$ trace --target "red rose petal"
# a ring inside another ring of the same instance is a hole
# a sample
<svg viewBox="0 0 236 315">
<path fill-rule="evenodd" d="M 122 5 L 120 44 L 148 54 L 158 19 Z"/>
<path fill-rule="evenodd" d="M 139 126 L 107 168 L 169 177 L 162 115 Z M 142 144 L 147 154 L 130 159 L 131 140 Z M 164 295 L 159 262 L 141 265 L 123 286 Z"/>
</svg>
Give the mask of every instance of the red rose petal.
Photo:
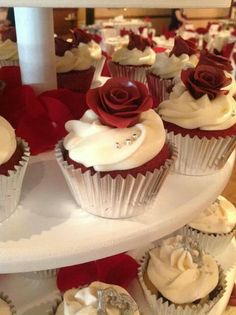
<svg viewBox="0 0 236 315">
<path fill-rule="evenodd" d="M 232 82 L 231 78 L 226 77 L 224 73 L 221 69 L 210 66 L 211 65 L 198 64 L 195 69 L 189 69 L 181 71 L 181 78 L 186 87 L 194 98 L 197 99 L 201 97 L 206 94 L 207 94 L 210 100 L 214 99 L 218 95 L 223 95 L 228 93 L 229 91 L 222 89 L 227 86 Z"/>
<path fill-rule="evenodd" d="M 86 98 L 88 106 L 99 116 L 102 123 L 111 126 L 119 128 L 125 128 L 133 125 L 138 122 L 140 113 L 149 109 L 153 107 L 153 102 L 151 97 L 148 93 L 146 86 L 140 82 L 134 81 L 130 81 L 124 78 L 112 78 L 105 83 L 102 87 L 94 89 L 88 91 Z"/>
<path fill-rule="evenodd" d="M 92 262 L 86 263 L 78 265 L 61 268 L 60 269 L 57 275 L 57 286 L 60 291 L 63 292 L 72 288 L 76 288 L 85 285 L 89 284 L 94 281 L 97 280 L 97 267 L 95 262 L 94 261 Z"/>
<path fill-rule="evenodd" d="M 196 43 L 195 43 L 192 41 L 188 40 L 184 40 L 181 36 L 177 36 L 175 39 L 174 47 L 173 48 L 169 55 L 173 55 L 173 54 L 178 57 L 183 54 L 186 54 L 190 56 L 194 54 L 196 54 L 197 50 L 196 47 Z"/>
<path fill-rule="evenodd" d="M 210 65 L 218 68 L 229 72 L 233 70 L 233 68 L 230 60 L 222 56 L 211 53 L 207 50 L 205 49 L 206 50 L 202 50 L 200 54 L 199 63 L 197 64 L 201 64 Z"/>
<path fill-rule="evenodd" d="M 127 287 L 131 281 L 135 278 L 137 274 L 138 264 L 134 259 L 129 256 L 125 254 L 119 254 L 107 258 L 78 265 L 66 267 L 60 269 L 57 275 L 57 286 L 60 291 L 64 292 L 72 288 L 76 288 L 84 285 L 88 285 L 94 281 L 100 281 L 104 282 L 108 284 L 113 284 L 118 285 L 123 287 Z"/>
</svg>

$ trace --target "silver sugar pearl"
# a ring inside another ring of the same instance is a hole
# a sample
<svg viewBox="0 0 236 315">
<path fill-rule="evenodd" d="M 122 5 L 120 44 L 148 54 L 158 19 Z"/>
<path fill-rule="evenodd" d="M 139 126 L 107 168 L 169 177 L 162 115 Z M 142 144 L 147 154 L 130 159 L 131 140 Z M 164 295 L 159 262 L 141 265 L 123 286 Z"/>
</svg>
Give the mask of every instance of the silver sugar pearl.
<svg viewBox="0 0 236 315">
<path fill-rule="evenodd" d="M 132 137 L 135 141 L 138 137 L 139 136 L 135 133 L 134 134 L 133 132 Z"/>
<path fill-rule="evenodd" d="M 131 139 L 126 139 L 125 142 L 126 145 L 131 145 L 132 143 Z"/>
<path fill-rule="evenodd" d="M 116 142 L 115 145 L 115 146 L 118 150 L 121 146 L 119 142 Z"/>
<path fill-rule="evenodd" d="M 236 112 L 233 110 L 231 114 L 232 117 L 236 116 Z"/>
</svg>

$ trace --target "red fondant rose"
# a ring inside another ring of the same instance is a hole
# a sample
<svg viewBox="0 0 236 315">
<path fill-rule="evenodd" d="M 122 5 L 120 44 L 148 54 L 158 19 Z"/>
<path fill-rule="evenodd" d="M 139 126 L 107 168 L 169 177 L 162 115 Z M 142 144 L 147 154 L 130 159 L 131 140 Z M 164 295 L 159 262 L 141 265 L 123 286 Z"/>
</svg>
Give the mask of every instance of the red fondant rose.
<svg viewBox="0 0 236 315">
<path fill-rule="evenodd" d="M 190 40 L 185 40 L 181 37 L 179 36 L 175 38 L 175 41 L 174 46 L 171 52 L 170 51 L 170 56 L 174 54 L 174 55 L 178 57 L 183 54 L 187 54 L 189 56 L 196 54 L 196 43 Z"/>
<path fill-rule="evenodd" d="M 213 66 L 222 70 L 228 71 L 229 72 L 233 70 L 233 68 L 230 60 L 222 56 L 211 53 L 207 50 L 204 50 L 200 52 L 199 64 L 203 64 Z"/>
<path fill-rule="evenodd" d="M 89 90 L 87 93 L 86 98 L 88 106 L 99 116 L 101 122 L 106 125 L 119 128 L 125 128 L 131 126 L 135 124 L 139 121 L 139 117 L 140 113 L 146 111 L 152 107 L 152 99 L 148 92 L 146 86 L 140 82 L 136 81 L 130 81 L 125 78 L 112 78 L 107 81 L 103 86 L 98 88 Z"/>
<path fill-rule="evenodd" d="M 190 68 L 186 70 L 183 70 L 181 74 L 181 78 L 186 87 L 194 98 L 197 99 L 201 97 L 206 94 L 207 94 L 210 99 L 214 99 L 218 95 L 226 94 L 229 92 L 223 88 L 227 86 L 232 82 L 231 78 L 226 77 L 223 71 L 218 68 L 208 65 L 203 65 L 199 64 L 195 69 Z"/>
<path fill-rule="evenodd" d="M 72 44 L 62 39 L 63 38 L 56 37 L 55 40 L 55 52 L 57 56 L 64 56 L 65 52 L 66 51 L 72 49 Z"/>
<path fill-rule="evenodd" d="M 73 37 L 73 44 L 74 46 L 78 46 L 80 43 L 84 43 L 86 44 L 90 42 L 93 38 L 94 37 L 90 34 L 81 29 L 77 28 L 74 29 L 69 31 L 73 32 L 72 33 Z"/>
<path fill-rule="evenodd" d="M 144 51 L 146 47 L 154 47 L 156 44 L 153 40 L 149 38 L 145 38 L 139 35 L 135 34 L 133 32 L 129 34 L 129 42 L 127 48 L 130 50 L 137 48 L 139 50 Z"/>
</svg>

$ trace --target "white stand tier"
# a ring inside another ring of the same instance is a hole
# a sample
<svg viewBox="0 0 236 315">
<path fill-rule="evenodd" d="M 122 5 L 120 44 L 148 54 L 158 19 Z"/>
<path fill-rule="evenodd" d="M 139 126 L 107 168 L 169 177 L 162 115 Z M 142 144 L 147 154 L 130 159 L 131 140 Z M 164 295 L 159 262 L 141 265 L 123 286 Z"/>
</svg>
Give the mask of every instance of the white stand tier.
<svg viewBox="0 0 236 315">
<path fill-rule="evenodd" d="M 31 85 L 37 93 L 39 93 L 48 90 L 57 88 L 54 41 L 53 20 L 53 14 L 52 9 L 38 8 L 15 8 L 15 12 L 18 50 L 21 72 L 22 81 L 24 84 Z"/>
<path fill-rule="evenodd" d="M 9 4 L 9 0 L 0 0 L 0 6 L 4 6 L 8 7 L 9 5 L 17 7 L 17 6 L 42 7 L 73 7 L 73 8 L 77 7 L 82 8 L 82 7 L 89 8 L 97 7 L 110 8 L 120 8 L 124 7 L 139 8 L 175 8 L 176 6 L 180 8 L 222 8 L 220 7 L 226 8 L 231 6 L 231 0 L 209 0 L 204 2 L 197 0 L 178 0 L 178 3 L 174 0 L 144 0 L 112 0 L 114 1 L 106 0 L 51 0 L 11 0 Z"/>
<path fill-rule="evenodd" d="M 0 273 L 10 273 L 41 270 L 49 269 L 81 263 L 109 256 L 135 248 L 156 240 L 176 230 L 194 218 L 200 211 L 208 206 L 221 193 L 228 181 L 232 171 L 234 160 L 234 153 L 230 158 L 223 169 L 210 176 L 185 176 L 172 173 L 168 176 L 159 194 L 156 206 L 143 214 L 133 218 L 118 220 L 105 219 L 93 216 L 81 210 L 75 203 L 70 193 L 52 152 L 31 158 L 23 185 L 21 201 L 14 215 L 0 225 Z"/>
<path fill-rule="evenodd" d="M 38 274 L 16 274 L 0 275 L 0 292 L 2 291 L 12 299 L 17 311 L 17 315 L 47 315 L 47 311 L 54 300 L 59 293 L 56 286 L 56 277 L 41 278 Z M 233 241 L 224 251 L 221 255 L 217 256 L 216 258 L 219 263 L 226 271 L 227 286 L 225 294 L 207 315 L 223 315 L 223 312 L 228 302 L 230 294 L 232 290 L 233 284 L 236 279 L 236 265 L 234 265 L 235 261 L 236 251 L 235 243 Z M 130 293 L 136 301 L 139 307 L 140 313 L 143 315 L 154 315 L 151 311 L 146 301 L 142 290 L 138 280 L 134 280 L 128 289 Z M 130 255 L 139 260 L 145 252 L 146 249 L 142 248 L 131 252 Z"/>
</svg>

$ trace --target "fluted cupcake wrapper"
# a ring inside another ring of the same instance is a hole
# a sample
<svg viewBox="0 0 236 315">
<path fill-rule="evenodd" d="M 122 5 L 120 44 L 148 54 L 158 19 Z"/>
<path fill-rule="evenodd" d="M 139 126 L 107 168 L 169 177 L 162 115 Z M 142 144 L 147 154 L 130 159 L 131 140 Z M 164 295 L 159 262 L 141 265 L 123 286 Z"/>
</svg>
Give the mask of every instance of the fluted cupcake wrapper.
<svg viewBox="0 0 236 315">
<path fill-rule="evenodd" d="M 150 92 L 153 98 L 154 104 L 154 108 L 158 107 L 161 102 L 165 100 L 169 99 L 170 91 L 172 89 L 173 83 L 173 79 L 163 79 L 154 75 L 148 71 L 147 72 L 147 81 Z"/>
<path fill-rule="evenodd" d="M 190 227 L 190 226 L 187 225 L 183 227 L 178 231 L 178 234 L 189 236 L 195 239 L 199 244 L 202 249 L 206 252 L 208 252 L 214 256 L 219 254 L 222 253 L 229 244 L 234 236 L 236 235 L 236 226 L 231 232 L 227 233 L 217 234 L 218 233 L 211 234 L 213 233 L 205 233 Z"/>
<path fill-rule="evenodd" d="M 141 82 L 145 84 L 147 83 L 146 76 L 146 71 L 152 66 L 134 66 L 124 65 L 120 65 L 117 63 L 111 61 L 107 63 L 112 77 L 125 77 L 131 80 L 133 80 Z"/>
<path fill-rule="evenodd" d="M 16 310 L 14 305 L 9 297 L 9 296 L 2 292 L 0 292 L 0 299 L 4 300 L 9 306 L 10 307 L 11 315 L 16 315 Z"/>
<path fill-rule="evenodd" d="M 19 60 L 0 60 L 0 69 L 1 67 L 10 66 L 19 66 Z"/>
<path fill-rule="evenodd" d="M 22 274 L 23 277 L 30 279 L 38 280 L 47 279 L 51 278 L 56 277 L 58 269 L 51 269 L 47 270 L 44 270 L 31 272 L 27 272 Z"/>
<path fill-rule="evenodd" d="M 0 222 L 1 222 L 8 218 L 14 211 L 19 201 L 20 197 L 22 184 L 25 173 L 29 159 L 30 153 L 28 144 L 24 140 L 17 138 L 18 145 L 22 145 L 24 151 L 23 155 L 19 164 L 15 166 L 15 170 L 11 170 L 8 172 L 8 176 L 0 175 Z"/>
<path fill-rule="evenodd" d="M 166 161 L 160 169 L 156 169 L 152 172 L 147 172 L 146 175 L 138 174 L 136 178 L 130 175 L 128 175 L 125 179 L 118 175 L 114 179 L 108 174 L 101 178 L 99 172 L 92 175 L 89 170 L 83 173 L 82 173 L 80 169 L 75 169 L 73 165 L 69 165 L 63 158 L 63 147 L 62 142 L 60 142 L 56 147 L 56 158 L 62 171 L 73 196 L 78 204 L 86 211 L 95 215 L 108 218 L 122 218 L 134 216 L 144 212 L 146 208 L 152 206 L 156 200 L 157 194 L 166 177 L 169 172 L 170 168 L 177 156 L 176 148 L 171 146 L 172 152 L 172 157 Z"/>
<path fill-rule="evenodd" d="M 214 306 L 219 300 L 224 295 L 226 287 L 226 282 L 225 275 L 221 267 L 219 267 L 219 280 L 217 288 L 218 288 L 218 293 L 213 299 L 206 302 L 202 304 L 190 304 L 182 306 L 166 301 L 161 297 L 158 298 L 154 293 L 153 295 L 147 287 L 144 280 L 144 273 L 146 272 L 149 259 L 149 253 L 147 252 L 140 262 L 140 266 L 138 272 L 139 281 L 144 292 L 147 301 L 151 309 L 155 315 L 206 315 Z"/>
<path fill-rule="evenodd" d="M 236 136 L 229 137 L 231 136 L 224 137 L 207 139 L 206 137 L 200 139 L 195 135 L 192 139 L 189 135 L 183 136 L 180 134 L 175 135 L 174 132 L 168 132 L 167 139 L 177 147 L 178 151 L 178 157 L 172 169 L 174 172 L 186 175 L 208 175 L 214 173 L 222 168 L 226 163 L 229 157 L 235 148 L 236 146 Z"/>
<path fill-rule="evenodd" d="M 96 80 L 94 81 L 98 80 L 101 75 L 102 69 L 103 71 L 104 64 L 106 60 L 105 56 L 103 56 L 98 60 L 94 60 L 92 64 L 95 68 L 95 72 L 93 78 L 93 80 Z"/>
</svg>

